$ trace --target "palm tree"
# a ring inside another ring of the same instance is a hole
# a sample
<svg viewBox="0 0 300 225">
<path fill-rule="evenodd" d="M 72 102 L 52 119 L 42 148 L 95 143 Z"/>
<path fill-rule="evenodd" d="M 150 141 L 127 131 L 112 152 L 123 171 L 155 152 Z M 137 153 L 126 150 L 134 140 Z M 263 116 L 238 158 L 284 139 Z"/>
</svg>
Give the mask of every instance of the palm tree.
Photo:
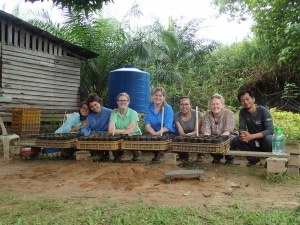
<svg viewBox="0 0 300 225">
<path fill-rule="evenodd" d="M 99 57 L 82 62 L 81 75 L 81 82 L 82 98 L 85 98 L 88 93 L 96 92 L 106 100 L 107 95 L 108 77 L 110 71 L 121 67 L 125 64 L 132 63 L 138 57 L 134 57 L 140 52 L 135 53 L 140 44 L 138 41 L 132 39 L 128 33 L 124 29 L 129 27 L 122 28 L 123 24 L 112 18 L 102 18 L 100 10 L 93 14 L 91 13 L 87 16 L 82 12 L 73 12 L 65 11 L 64 15 L 67 20 L 62 24 L 53 23 L 50 19 L 50 14 L 44 13 L 35 16 L 35 19 L 28 21 L 35 25 L 55 35 L 60 38 L 99 54 Z M 140 15 L 137 6 L 133 5 L 132 7 L 133 13 L 128 12 L 127 17 L 133 15 Z M 125 16 L 123 22 L 127 23 L 128 20 Z"/>
<path fill-rule="evenodd" d="M 162 25 L 158 20 L 152 25 L 144 27 L 138 31 L 139 36 L 144 38 L 148 51 L 148 60 L 144 62 L 144 66 L 152 75 L 152 86 L 164 86 L 175 96 L 191 93 L 190 86 L 191 80 L 197 85 L 197 77 L 199 77 L 199 68 L 204 62 L 204 57 L 212 51 L 217 45 L 213 42 L 206 42 L 206 40 L 200 40 L 197 38 L 197 34 L 200 30 L 201 20 L 192 20 L 182 25 L 180 20 L 175 20 L 170 17 L 167 26 Z M 188 86 L 185 85 L 189 82 Z"/>
</svg>

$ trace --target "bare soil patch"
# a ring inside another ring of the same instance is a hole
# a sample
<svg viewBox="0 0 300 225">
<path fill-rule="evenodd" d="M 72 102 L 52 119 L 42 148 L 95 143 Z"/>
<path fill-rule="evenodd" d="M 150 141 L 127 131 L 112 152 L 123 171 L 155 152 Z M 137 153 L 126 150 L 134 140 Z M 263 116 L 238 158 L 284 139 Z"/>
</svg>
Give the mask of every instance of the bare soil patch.
<svg viewBox="0 0 300 225">
<path fill-rule="evenodd" d="M 12 163 L 3 165 L 3 158 L 0 158 L 0 193 L 10 192 L 19 197 L 30 199 L 35 199 L 43 197 L 70 198 L 74 197 L 93 198 L 108 198 L 114 201 L 132 201 L 140 198 L 151 205 L 186 206 L 212 206 L 229 207 L 237 205 L 241 205 L 253 208 L 288 208 L 298 207 L 300 200 L 300 190 L 296 180 L 289 179 L 279 183 L 266 182 L 265 175 L 266 170 L 261 164 L 251 168 L 246 167 L 246 160 L 242 158 L 236 158 L 234 165 L 227 166 L 223 163 L 215 165 L 211 163 L 211 157 L 207 154 L 204 162 L 196 163 L 195 159 L 196 155 L 192 155 L 189 163 L 177 165 L 167 165 L 163 162 L 151 163 L 152 153 L 144 153 L 142 162 L 130 162 L 131 154 L 127 152 L 122 162 L 101 162 L 66 160 L 26 160 L 15 157 Z M 173 179 L 171 183 L 165 183 L 165 172 L 179 169 L 205 169 L 205 182 L 200 182 L 196 177 L 180 177 Z"/>
</svg>

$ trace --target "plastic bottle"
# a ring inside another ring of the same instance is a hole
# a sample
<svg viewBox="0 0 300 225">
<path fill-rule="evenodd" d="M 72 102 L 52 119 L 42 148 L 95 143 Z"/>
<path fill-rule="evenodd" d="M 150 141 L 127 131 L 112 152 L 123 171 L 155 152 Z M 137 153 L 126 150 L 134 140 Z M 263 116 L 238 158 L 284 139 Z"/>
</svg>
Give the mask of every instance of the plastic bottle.
<svg viewBox="0 0 300 225">
<path fill-rule="evenodd" d="M 272 152 L 273 154 L 280 155 L 285 153 L 285 138 L 282 132 L 282 130 L 280 126 L 278 124 L 275 128 L 275 131 L 272 138 Z"/>
</svg>

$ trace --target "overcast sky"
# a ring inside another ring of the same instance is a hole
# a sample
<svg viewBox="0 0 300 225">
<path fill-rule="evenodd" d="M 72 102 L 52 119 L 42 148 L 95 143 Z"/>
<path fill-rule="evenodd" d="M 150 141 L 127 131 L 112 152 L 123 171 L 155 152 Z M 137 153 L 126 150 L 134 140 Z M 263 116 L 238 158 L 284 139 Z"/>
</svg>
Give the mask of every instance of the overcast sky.
<svg viewBox="0 0 300 225">
<path fill-rule="evenodd" d="M 143 15 L 140 19 L 139 24 L 145 24 L 153 22 L 154 18 L 159 18 L 162 23 L 167 23 L 168 17 L 171 16 L 175 19 L 182 17 L 188 21 L 194 18 L 204 19 L 202 31 L 200 31 L 201 37 L 220 41 L 225 44 L 229 44 L 236 41 L 240 41 L 245 37 L 251 34 L 250 29 L 252 21 L 247 21 L 240 24 L 233 22 L 228 22 L 228 16 L 223 16 L 216 18 L 219 11 L 210 5 L 211 0 L 186 0 L 184 1 L 168 0 L 114 0 L 115 4 L 111 4 L 105 7 L 106 13 L 109 12 L 117 18 L 125 14 L 135 2 L 139 5 Z"/>
<path fill-rule="evenodd" d="M 140 26 L 152 23 L 157 17 L 163 24 L 167 24 L 168 17 L 172 16 L 174 19 L 183 18 L 187 21 L 195 18 L 204 19 L 200 33 L 200 38 L 205 38 L 217 40 L 225 44 L 230 44 L 237 41 L 241 41 L 246 36 L 251 35 L 250 29 L 252 21 L 248 21 L 238 24 L 234 22 L 228 22 L 226 15 L 216 19 L 217 9 L 214 9 L 210 4 L 211 0 L 187 0 L 183 1 L 169 0 L 114 0 L 114 4 L 111 3 L 103 8 L 104 16 L 112 16 L 122 21 L 122 18 L 131 7 L 135 3 L 139 4 L 139 8 L 144 15 L 137 20 L 133 20 L 131 25 Z M 51 1 L 44 0 L 44 3 L 39 2 L 31 3 L 29 2 L 25 3 L 25 0 L 0 0 L 0 6 L 1 10 L 5 9 L 6 12 L 11 13 L 13 9 L 18 3 L 21 4 L 21 10 L 45 7 L 51 8 L 52 4 Z M 58 10 L 53 10 L 52 8 L 53 18 L 59 18 L 59 14 Z"/>
</svg>

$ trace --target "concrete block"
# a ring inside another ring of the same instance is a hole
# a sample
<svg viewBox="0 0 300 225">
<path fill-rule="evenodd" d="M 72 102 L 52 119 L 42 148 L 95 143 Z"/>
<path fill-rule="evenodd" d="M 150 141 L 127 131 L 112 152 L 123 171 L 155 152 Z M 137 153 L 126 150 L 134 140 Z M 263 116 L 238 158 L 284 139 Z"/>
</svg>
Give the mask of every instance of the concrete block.
<svg viewBox="0 0 300 225">
<path fill-rule="evenodd" d="M 287 169 L 289 173 L 300 176 L 300 167 L 296 166 L 288 166 L 288 167 Z"/>
<path fill-rule="evenodd" d="M 178 153 L 166 153 L 165 152 L 164 157 L 165 164 L 177 164 L 176 160 L 177 154 Z"/>
<path fill-rule="evenodd" d="M 295 141 L 288 141 L 290 142 L 286 142 L 285 149 L 285 150 L 287 153 L 296 154 L 300 154 L 300 143 L 299 143 Z"/>
<path fill-rule="evenodd" d="M 283 158 L 270 157 L 266 159 L 267 163 L 267 172 L 270 173 L 283 173 L 287 170 L 286 165 L 286 164 L 288 160 L 289 159 Z"/>
<path fill-rule="evenodd" d="M 291 166 L 296 166 L 300 167 L 300 155 L 296 154 L 291 154 L 289 160 L 288 165 Z"/>
<path fill-rule="evenodd" d="M 90 160 L 88 159 L 92 156 L 91 155 L 89 151 L 76 151 L 75 155 L 76 153 L 76 160 L 79 160 L 77 161 L 82 160 L 80 161 L 85 160 Z"/>
<path fill-rule="evenodd" d="M 10 151 L 12 155 L 20 155 L 21 151 L 21 147 L 19 146 L 10 146 Z"/>
<path fill-rule="evenodd" d="M 167 171 L 165 174 L 165 179 L 166 183 L 170 183 L 172 177 L 187 176 L 195 176 L 199 178 L 199 181 L 204 181 L 204 171 L 202 170 L 178 170 L 174 171 Z"/>
</svg>

